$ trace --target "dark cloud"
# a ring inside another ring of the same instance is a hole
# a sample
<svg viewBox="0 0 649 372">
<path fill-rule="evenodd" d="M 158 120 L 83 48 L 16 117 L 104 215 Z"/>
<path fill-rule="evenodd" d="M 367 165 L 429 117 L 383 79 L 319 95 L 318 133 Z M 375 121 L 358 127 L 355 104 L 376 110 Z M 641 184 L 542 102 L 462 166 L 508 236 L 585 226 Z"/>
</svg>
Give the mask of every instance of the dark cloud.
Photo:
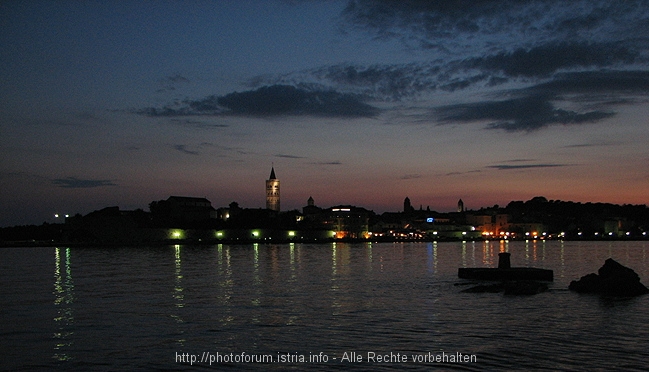
<svg viewBox="0 0 649 372">
<path fill-rule="evenodd" d="M 271 116 L 280 115 L 306 115 L 348 117 L 369 117 L 378 114 L 378 109 L 362 102 L 357 95 L 339 93 L 332 90 L 327 91 L 323 90 L 316 91 L 298 88 L 287 85 L 276 85 L 259 88 L 253 91 L 231 93 L 217 99 L 218 104 L 227 109 L 229 113 L 236 115 Z"/>
<path fill-rule="evenodd" d="M 137 114 L 152 117 L 177 117 L 184 116 L 207 115 L 216 115 L 219 113 L 198 113 L 189 109 L 189 107 L 184 107 L 165 106 L 161 108 L 150 107 L 141 109 L 133 110 L 130 112 Z"/>
<path fill-rule="evenodd" d="M 273 85 L 263 87 L 250 91 L 229 93 L 223 96 L 211 96 L 198 100 L 189 100 L 159 108 L 147 108 L 134 111 L 135 113 L 154 117 L 166 117 L 204 115 L 268 116 L 297 115 L 343 117 L 371 117 L 378 114 L 378 109 L 363 102 L 358 95 L 337 92 L 333 90 L 325 90 L 301 88 L 288 85 Z"/>
<path fill-rule="evenodd" d="M 450 176 L 461 175 L 475 173 L 479 173 L 482 171 L 480 170 L 469 170 L 471 171 L 459 172 L 450 172 L 445 174 L 446 176 Z"/>
<path fill-rule="evenodd" d="M 117 186 L 114 182 L 110 180 L 98 180 L 84 179 L 80 179 L 73 177 L 69 177 L 61 179 L 54 179 L 52 182 L 53 184 L 63 188 L 91 188 L 109 186 Z"/>
<path fill-rule="evenodd" d="M 190 80 L 183 76 L 179 74 L 177 74 L 175 75 L 166 77 L 166 81 L 174 83 L 189 83 L 190 81 Z"/>
<path fill-rule="evenodd" d="M 515 38 L 532 43 L 539 40 L 566 39 L 579 40 L 637 38 L 646 37 L 646 22 L 649 15 L 649 3 L 642 1 L 538 0 L 501 1 L 497 0 L 449 0 L 441 1 L 419 0 L 350 0 L 342 15 L 347 24 L 368 30 L 379 38 L 399 39 L 408 45 L 445 51 L 458 50 L 470 44 L 487 48 L 496 40 Z M 610 20 L 615 19 L 614 27 Z"/>
<path fill-rule="evenodd" d="M 421 92 L 432 91 L 436 89 L 441 76 L 439 62 L 420 62 L 408 64 L 375 64 L 367 66 L 346 63 L 326 66 L 277 76 L 272 75 L 258 76 L 249 80 L 247 84 L 252 87 L 263 85 L 291 85 L 300 87 L 304 86 L 309 87 L 304 89 L 312 90 L 316 89 L 325 91 L 333 89 L 323 87 L 334 87 L 336 92 L 344 92 L 352 97 L 367 97 L 375 100 L 394 101 L 416 95 Z M 305 81 L 316 81 L 316 84 L 304 84 Z"/>
<path fill-rule="evenodd" d="M 466 68 L 477 68 L 488 71 L 501 72 L 510 77 L 525 77 L 548 76 L 562 69 L 597 67 L 606 67 L 634 63 L 639 57 L 639 53 L 628 48 L 614 43 L 566 42 L 544 44 L 530 49 L 519 48 L 512 52 L 505 52 L 478 58 L 471 58 L 461 64 Z"/>
<path fill-rule="evenodd" d="M 209 153 L 212 156 L 220 157 L 227 156 L 228 153 L 233 153 L 243 155 L 253 154 L 255 152 L 246 151 L 242 148 L 225 146 L 210 142 L 200 142 L 202 143 L 188 145 L 184 144 L 167 144 L 170 148 L 183 154 L 197 156 L 205 153 Z"/>
<path fill-rule="evenodd" d="M 478 0 L 447 0 L 443 1 L 411 0 L 396 1 L 392 0 L 350 0 L 343 14 L 346 20 L 351 23 L 377 32 L 378 36 L 383 38 L 392 37 L 404 37 L 403 32 L 413 32 L 428 37 L 448 37 L 459 32 L 466 32 L 473 33 L 485 30 L 484 25 L 480 25 L 479 19 L 499 14 L 504 6 L 503 2 Z M 491 27 L 498 27 L 496 24 Z"/>
<path fill-rule="evenodd" d="M 402 180 L 416 179 L 424 177 L 420 174 L 406 174 L 402 176 L 399 178 Z"/>
<path fill-rule="evenodd" d="M 287 154 L 276 154 L 275 157 L 285 158 L 296 159 L 304 159 L 304 157 L 300 156 L 293 155 Z"/>
<path fill-rule="evenodd" d="M 491 121 L 486 128 L 495 129 L 503 129 L 507 131 L 534 131 L 551 125 L 560 124 L 564 125 L 590 123 L 610 117 L 615 113 L 602 111 L 578 112 L 556 108 L 551 101 L 554 97 L 546 95 L 530 96 L 498 101 L 489 101 L 452 105 L 441 107 L 436 110 L 442 124 L 462 122 L 470 122 Z"/>
<path fill-rule="evenodd" d="M 646 66 L 649 59 L 649 36 L 646 31 L 649 23 L 649 1 L 616 2 L 581 0 L 528 0 L 508 1 L 486 0 L 456 0 L 440 1 L 418 0 L 350 0 L 342 15 L 347 24 L 368 30 L 380 38 L 400 39 L 408 45 L 420 48 L 436 48 L 431 61 L 405 65 L 361 66 L 330 66 L 326 74 L 314 70 L 313 76 L 338 84 L 345 84 L 350 87 L 366 87 L 364 94 L 375 93 L 376 97 L 403 98 L 422 92 L 439 90 L 454 91 L 475 87 L 492 87 L 513 81 L 529 84 L 538 83 L 540 78 L 548 79 L 558 72 L 601 71 L 605 68 L 622 71 Z M 628 87 L 635 83 L 614 78 L 615 82 L 595 81 L 594 76 L 583 76 L 588 81 L 574 82 L 598 84 L 601 89 L 616 83 Z M 561 84 L 563 78 L 549 82 L 547 88 L 552 89 L 552 84 Z"/>
<path fill-rule="evenodd" d="M 178 144 L 174 145 L 173 144 L 173 148 L 178 151 L 185 154 L 192 155 L 199 155 L 200 153 L 200 152 L 192 150 L 189 150 L 186 145 Z"/>
<path fill-rule="evenodd" d="M 327 162 L 317 162 L 311 164 L 320 165 L 342 165 L 343 163 L 339 161 L 331 161 Z"/>
<path fill-rule="evenodd" d="M 513 159 L 505 161 L 508 163 L 513 163 L 528 162 L 537 161 L 537 159 Z"/>
<path fill-rule="evenodd" d="M 486 166 L 489 168 L 500 170 L 514 170 L 534 168 L 544 168 L 563 167 L 568 165 L 562 164 L 499 164 L 501 165 Z"/>
<path fill-rule="evenodd" d="M 491 129 L 503 129 L 507 131 L 531 131 L 552 125 L 567 125 L 593 123 L 613 116 L 617 113 L 612 108 L 618 105 L 644 101 L 649 93 L 649 71 L 585 71 L 556 74 L 551 80 L 527 88 L 506 92 L 512 98 L 501 100 L 491 100 L 440 107 L 434 111 L 442 124 L 469 122 L 490 122 L 487 127 Z M 556 107 L 564 101 L 580 108 L 570 110 Z"/>
<path fill-rule="evenodd" d="M 225 128 L 230 126 L 226 124 L 219 124 L 207 123 L 200 121 L 194 120 L 172 119 L 170 121 L 175 124 L 185 127 L 190 127 L 203 129 L 220 128 Z"/>
<path fill-rule="evenodd" d="M 155 91 L 158 93 L 163 93 L 169 91 L 175 91 L 178 84 L 185 84 L 190 83 L 190 80 L 179 74 L 175 74 L 177 75 L 168 76 L 158 81 L 162 86 L 162 87 Z"/>
<path fill-rule="evenodd" d="M 303 81 L 317 81 L 324 86 L 332 86 L 339 91 L 386 101 L 398 101 L 437 91 L 456 91 L 474 87 L 493 88 L 509 82 L 536 84 L 534 88 L 538 90 L 544 89 L 551 92 L 581 87 L 604 91 L 608 89 L 622 89 L 647 90 L 646 71 L 629 71 L 625 66 L 640 66 L 643 60 L 638 51 L 611 43 L 573 42 L 553 42 L 530 48 L 519 48 L 512 52 L 502 52 L 463 59 L 440 60 L 403 64 L 377 64 L 368 66 L 348 64 L 332 65 L 275 77 L 269 76 L 254 78 L 254 84 L 301 85 Z M 218 105 L 213 98 L 208 101 L 210 110 Z"/>
<path fill-rule="evenodd" d="M 638 94 L 645 95 L 649 94 L 649 71 L 635 70 L 631 71 L 627 70 L 611 71 L 589 71 L 565 73 L 557 74 L 552 80 L 529 88 L 527 91 L 536 93 L 567 94 L 577 93 L 586 95 L 615 93 L 616 97 L 622 94 Z M 619 98 L 615 99 L 619 102 Z"/>
<path fill-rule="evenodd" d="M 569 145 L 563 146 L 563 148 L 579 148 L 598 147 L 604 147 L 616 145 L 616 143 L 608 142 L 602 142 L 600 143 L 584 143 Z"/>
<path fill-rule="evenodd" d="M 311 75 L 336 86 L 352 91 L 356 90 L 362 94 L 385 100 L 398 100 L 404 97 L 412 96 L 424 91 L 432 91 L 437 87 L 441 69 L 436 63 L 414 63 L 410 64 L 382 65 L 361 66 L 345 64 L 329 66 L 311 71 Z"/>
</svg>

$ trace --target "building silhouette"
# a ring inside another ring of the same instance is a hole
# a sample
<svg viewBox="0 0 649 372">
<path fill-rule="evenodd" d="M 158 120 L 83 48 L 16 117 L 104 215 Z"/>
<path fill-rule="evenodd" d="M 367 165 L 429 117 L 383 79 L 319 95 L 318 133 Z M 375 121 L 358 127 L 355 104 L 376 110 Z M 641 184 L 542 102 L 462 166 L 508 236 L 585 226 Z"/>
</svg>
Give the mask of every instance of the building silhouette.
<svg viewBox="0 0 649 372">
<path fill-rule="evenodd" d="M 280 210 L 280 181 L 276 177 L 273 166 L 268 180 L 266 180 L 266 209 L 273 210 L 279 212 Z"/>
<path fill-rule="evenodd" d="M 404 205 L 403 212 L 407 214 L 415 211 L 414 207 L 412 207 L 409 197 L 406 197 L 404 200 Z"/>
</svg>

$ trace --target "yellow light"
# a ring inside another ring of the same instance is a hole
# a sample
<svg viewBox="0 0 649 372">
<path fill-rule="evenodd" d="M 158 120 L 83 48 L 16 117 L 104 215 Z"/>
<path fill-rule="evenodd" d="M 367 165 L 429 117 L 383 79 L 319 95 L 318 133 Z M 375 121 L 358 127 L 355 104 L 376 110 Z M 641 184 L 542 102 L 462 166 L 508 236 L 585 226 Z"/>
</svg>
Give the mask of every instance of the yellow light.
<svg viewBox="0 0 649 372">
<path fill-rule="evenodd" d="M 289 231 L 288 234 L 288 235 L 292 237 L 296 235 L 297 234 L 293 231 Z"/>
</svg>

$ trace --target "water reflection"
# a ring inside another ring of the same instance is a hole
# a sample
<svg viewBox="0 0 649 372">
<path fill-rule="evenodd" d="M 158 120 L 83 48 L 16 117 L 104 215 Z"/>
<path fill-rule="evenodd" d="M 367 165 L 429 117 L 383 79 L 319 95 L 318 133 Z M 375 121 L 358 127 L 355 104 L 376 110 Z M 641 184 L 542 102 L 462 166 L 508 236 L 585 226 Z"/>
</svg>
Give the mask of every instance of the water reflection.
<svg viewBox="0 0 649 372">
<path fill-rule="evenodd" d="M 174 275 L 175 282 L 174 293 L 173 297 L 175 301 L 175 305 L 178 309 L 184 307 L 184 298 L 182 282 L 183 278 L 182 271 L 181 248 L 180 245 L 175 245 L 174 249 L 175 251 L 175 277 Z M 180 323 L 183 320 L 178 317 L 177 319 Z"/>
<path fill-rule="evenodd" d="M 431 242 L 427 244 L 428 269 L 428 272 L 431 273 L 435 272 L 437 270 L 437 266 L 438 258 L 437 260 L 438 248 L 438 244 L 435 240 L 435 242 Z"/>
<path fill-rule="evenodd" d="M 564 277 L 564 274 L 566 270 L 566 244 L 567 243 L 562 240 L 560 243 L 559 252 L 559 277 L 562 278 Z"/>
<path fill-rule="evenodd" d="M 254 309 L 262 306 L 263 287 L 262 286 L 263 281 L 260 272 L 260 268 L 259 243 L 253 243 L 253 250 L 252 265 L 253 269 L 252 274 L 252 294 L 250 300 L 250 302 Z M 261 311 L 254 311 L 251 315 L 251 323 L 256 324 L 262 324 L 264 317 Z M 233 317 L 225 317 L 223 320 L 225 324 L 233 320 Z M 228 311 L 230 308 L 228 305 Z"/>
<path fill-rule="evenodd" d="M 184 294 L 182 268 L 181 249 L 181 245 L 174 245 L 175 261 L 174 284 L 173 296 L 175 309 L 176 309 L 175 313 L 171 313 L 171 317 L 179 324 L 185 323 L 180 314 L 180 310 L 184 307 Z M 183 336 L 185 332 L 183 328 L 179 328 L 178 332 L 181 337 L 175 341 L 179 346 L 184 346 L 186 340 Z"/>
<path fill-rule="evenodd" d="M 349 286 L 347 280 L 350 276 L 351 272 L 350 263 L 351 265 L 351 246 L 346 243 L 334 243 L 332 245 L 332 261 L 330 287 L 330 291 L 332 295 L 332 300 L 331 305 L 332 311 L 332 315 L 339 315 L 343 313 L 343 305 L 345 305 L 346 296 L 349 290 Z"/>
<path fill-rule="evenodd" d="M 54 304 L 57 310 L 57 315 L 54 319 L 56 330 L 53 337 L 55 341 L 54 353 L 53 358 L 61 361 L 72 359 L 66 351 L 73 345 L 73 341 L 70 339 L 73 334 L 74 315 L 72 305 L 74 301 L 74 286 L 72 278 L 71 265 L 71 255 L 70 248 L 66 248 L 62 249 L 57 247 L 55 250 L 54 292 L 55 298 Z"/>
<path fill-rule="evenodd" d="M 261 283 L 261 281 L 259 271 L 259 244 L 254 242 L 253 247 L 253 284 L 258 287 Z"/>
<path fill-rule="evenodd" d="M 295 271 L 295 243 L 291 242 L 292 243 L 289 243 L 290 271 L 291 272 L 290 279 L 291 282 L 295 281 L 296 276 Z"/>
<path fill-rule="evenodd" d="M 467 249 L 466 245 L 467 245 L 466 241 L 463 241 L 461 245 L 461 253 L 462 267 L 466 267 L 467 266 L 466 259 Z"/>
<path fill-rule="evenodd" d="M 218 272 L 220 279 L 219 284 L 221 291 L 218 297 L 219 302 L 222 306 L 223 311 L 220 319 L 221 325 L 227 325 L 233 321 L 234 317 L 232 314 L 232 297 L 234 293 L 233 286 L 234 288 L 233 273 L 231 262 L 231 250 L 228 245 L 218 244 L 217 251 Z M 255 283 L 259 283 L 258 262 L 258 244 L 255 244 L 253 265 L 254 265 L 254 272 L 253 276 Z M 259 291 L 252 300 L 253 305 L 259 305 Z"/>
<path fill-rule="evenodd" d="M 332 315 L 339 315 L 341 305 L 337 296 L 336 292 L 340 289 L 338 283 L 338 258 L 337 260 L 338 252 L 338 245 L 335 241 L 332 245 L 332 258 L 331 279 L 330 290 L 332 293 L 332 301 L 331 305 L 332 309 Z"/>
<path fill-rule="evenodd" d="M 500 246 L 499 253 L 509 252 L 509 241 L 507 240 L 500 240 Z"/>
<path fill-rule="evenodd" d="M 494 248 L 491 241 L 484 241 L 483 244 L 483 254 L 482 261 L 483 265 L 488 266 L 489 266 L 493 265 L 494 261 L 494 256 L 496 256 L 494 253 Z"/>
</svg>

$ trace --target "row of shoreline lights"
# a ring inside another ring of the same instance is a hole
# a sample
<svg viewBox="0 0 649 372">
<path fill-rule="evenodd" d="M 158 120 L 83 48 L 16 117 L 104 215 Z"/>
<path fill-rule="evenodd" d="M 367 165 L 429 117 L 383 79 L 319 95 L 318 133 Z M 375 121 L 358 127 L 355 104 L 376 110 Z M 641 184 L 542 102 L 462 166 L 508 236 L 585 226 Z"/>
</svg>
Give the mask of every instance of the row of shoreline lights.
<svg viewBox="0 0 649 372">
<path fill-rule="evenodd" d="M 516 233 L 505 232 L 501 232 L 498 234 L 491 232 L 483 232 L 482 235 L 486 237 L 491 237 L 500 235 L 502 237 L 515 237 Z M 546 232 L 539 234 L 536 232 L 526 232 L 525 235 L 527 237 L 532 237 L 535 239 L 539 238 L 543 239 L 547 237 L 552 237 Z M 172 239 L 180 239 L 184 238 L 184 230 L 172 230 L 171 235 Z M 260 238 L 260 231 L 254 229 L 251 234 L 253 238 Z M 296 236 L 296 231 L 288 231 L 288 235 L 291 239 Z M 220 232 L 216 232 L 216 238 L 223 238 L 223 232 L 218 231 Z M 556 236 L 560 237 L 565 237 L 566 233 L 562 232 Z M 608 235 L 613 237 L 614 233 L 613 232 L 609 232 Z M 630 232 L 626 232 L 625 236 L 631 236 Z M 596 231 L 593 235 L 597 236 L 600 234 Z M 432 235 L 437 235 L 438 233 L 436 230 Z M 647 232 L 643 232 L 643 236 L 647 236 Z M 55 217 L 58 218 L 60 214 L 55 214 Z M 466 236 L 467 232 L 466 232 L 461 233 Z M 408 236 L 405 234 L 401 234 L 401 236 Z M 66 219 L 70 215 L 65 215 Z M 581 232 L 577 235 L 582 236 Z M 369 233 L 370 237 L 373 234 Z M 392 230 L 390 233 L 394 233 Z M 415 235 L 412 232 L 411 235 Z M 419 237 L 422 238 L 421 234 Z M 343 237 L 339 236 L 335 235 L 338 237 Z"/>
<path fill-rule="evenodd" d="M 174 229 L 170 231 L 170 237 L 173 239 L 184 239 L 185 235 L 185 231 L 180 229 Z M 251 235 L 254 238 L 261 238 L 261 232 L 258 230 L 252 230 Z M 289 238 L 294 238 L 296 235 L 296 231 L 288 231 L 287 234 Z M 224 235 L 222 231 L 217 231 L 215 234 L 217 238 L 223 238 Z M 270 237 L 267 239 L 271 239 Z"/>
</svg>

